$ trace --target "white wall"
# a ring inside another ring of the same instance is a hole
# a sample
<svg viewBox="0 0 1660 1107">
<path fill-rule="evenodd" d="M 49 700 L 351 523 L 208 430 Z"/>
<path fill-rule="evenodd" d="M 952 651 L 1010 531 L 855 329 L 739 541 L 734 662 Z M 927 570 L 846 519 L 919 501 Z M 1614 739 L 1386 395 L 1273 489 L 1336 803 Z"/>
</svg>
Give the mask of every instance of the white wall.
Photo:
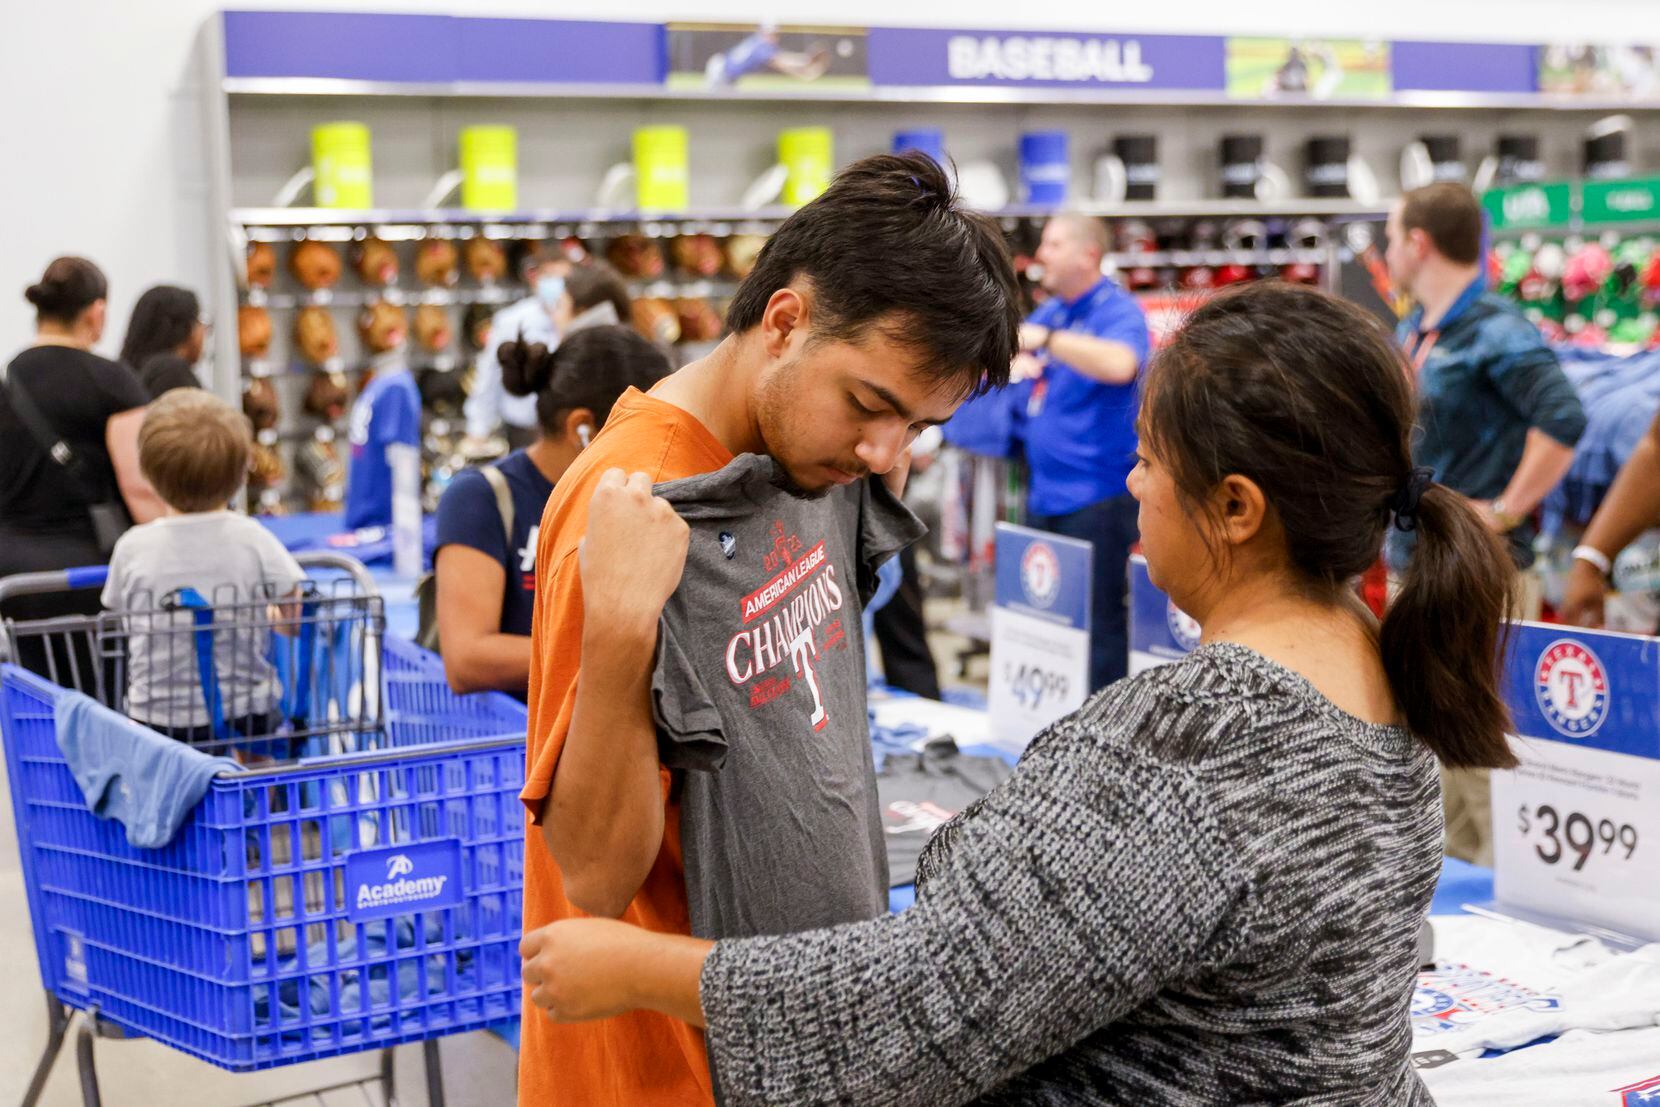
<svg viewBox="0 0 1660 1107">
<path fill-rule="evenodd" d="M 194 43 L 204 21 L 220 6 L 212 0 L 58 0 L 48 3 L 8 3 L 0 14 L 0 288 L 0 351 L 27 340 L 33 322 L 20 292 L 55 254 L 81 253 L 97 261 L 111 277 L 112 326 L 103 348 L 117 349 L 132 299 L 149 284 L 168 281 L 205 289 L 218 241 L 210 241 Z M 931 0 L 896 7 L 890 0 L 707 0 L 583 0 L 569 4 L 497 0 L 478 10 L 443 0 L 244 0 L 246 7 L 447 12 L 486 15 L 630 19 L 777 19 L 837 23 L 1271 34 L 1316 33 L 1340 35 L 1528 42 L 1599 36 L 1618 41 L 1660 41 L 1660 5 L 1648 0 L 1578 0 L 1570 23 L 1562 0 L 1396 0 L 1389 6 L 1333 3 L 1329 0 L 1189 0 L 1184 6 L 1066 1 L 1028 10 L 1004 0 Z"/>
</svg>

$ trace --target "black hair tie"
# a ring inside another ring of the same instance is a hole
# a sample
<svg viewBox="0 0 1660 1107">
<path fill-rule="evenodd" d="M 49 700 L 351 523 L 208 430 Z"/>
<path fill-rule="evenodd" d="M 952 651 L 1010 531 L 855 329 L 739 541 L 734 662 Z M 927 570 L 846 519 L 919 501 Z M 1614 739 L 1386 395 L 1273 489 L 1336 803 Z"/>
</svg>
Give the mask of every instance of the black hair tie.
<svg viewBox="0 0 1660 1107">
<path fill-rule="evenodd" d="M 1434 470 L 1426 467 L 1415 467 L 1406 481 L 1396 495 L 1390 506 L 1394 516 L 1394 526 L 1404 532 L 1416 531 L 1418 508 L 1423 495 L 1434 481 Z"/>
</svg>

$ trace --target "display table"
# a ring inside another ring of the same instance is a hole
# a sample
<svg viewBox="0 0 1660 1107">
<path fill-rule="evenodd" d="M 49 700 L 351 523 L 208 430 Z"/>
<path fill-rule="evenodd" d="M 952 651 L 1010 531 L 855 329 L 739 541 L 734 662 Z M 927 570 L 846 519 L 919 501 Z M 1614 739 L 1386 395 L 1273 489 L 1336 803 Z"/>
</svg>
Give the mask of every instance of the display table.
<svg viewBox="0 0 1660 1107">
<path fill-rule="evenodd" d="M 1486 917 L 1483 908 L 1493 897 L 1492 871 L 1448 857 L 1444 860 L 1429 914 L 1437 936 L 1436 971 L 1420 973 L 1412 1007 L 1416 1062 L 1441 1107 L 1484 1107 L 1505 1103 L 1603 1103 L 1593 1093 L 1619 1089 L 1607 1104 L 1646 1102 L 1619 1095 L 1645 1092 L 1648 1075 L 1660 1084 L 1660 998 L 1660 951 L 1606 952 L 1602 972 L 1620 982 L 1626 993 L 1623 1008 L 1601 1009 L 1581 1021 L 1570 992 L 1565 999 L 1548 992 L 1556 978 L 1545 977 L 1545 990 L 1514 988 L 1516 943 L 1501 940 L 1510 928 L 1536 934 L 1527 924 Z M 878 686 L 871 691 L 872 739 L 878 762 L 888 752 L 950 734 L 965 754 L 1016 758 L 986 744 L 988 723 L 984 711 L 963 703 L 939 703 Z M 1546 1031 L 1503 1050 L 1465 1049 L 1456 1054 L 1438 1049 L 1434 1025 L 1466 1030 L 1494 1017 L 1527 1027 L 1520 1019 L 1561 1008 L 1564 1029 L 1603 1019 L 1607 1031 L 1593 1034 L 1586 1030 Z M 915 904 L 915 885 L 907 884 L 889 889 L 889 910 L 898 913 Z M 1518 1083 L 1528 1085 L 1553 1088 L 1551 1099 L 1514 1095 Z M 1489 943 L 1469 940 L 1471 927 L 1490 926 L 1497 936 Z M 1566 933 L 1555 940 L 1576 947 L 1594 940 Z M 517 1025 L 497 1029 L 502 1038 L 517 1047 Z M 1653 1072 L 1635 1075 L 1647 1050 L 1652 1055 Z"/>
<path fill-rule="evenodd" d="M 363 562 L 375 580 L 383 601 L 388 632 L 407 639 L 414 639 L 418 621 L 418 610 L 414 595 L 415 580 L 395 574 L 392 569 L 391 540 L 383 528 L 366 528 L 356 532 L 345 530 L 340 513 L 297 513 L 283 516 L 257 516 L 258 521 L 277 537 L 292 554 L 320 551 L 344 554 Z M 424 568 L 430 568 L 436 530 L 434 517 L 428 515 L 423 522 Z"/>
</svg>

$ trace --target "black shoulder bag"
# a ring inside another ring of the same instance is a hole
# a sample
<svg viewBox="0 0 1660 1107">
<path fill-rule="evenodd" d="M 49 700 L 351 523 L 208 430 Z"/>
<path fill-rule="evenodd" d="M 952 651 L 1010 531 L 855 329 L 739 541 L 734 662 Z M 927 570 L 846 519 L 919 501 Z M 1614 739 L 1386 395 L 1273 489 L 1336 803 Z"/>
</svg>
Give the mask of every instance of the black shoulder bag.
<svg viewBox="0 0 1660 1107">
<path fill-rule="evenodd" d="M 53 430 L 20 383 L 10 381 L 5 366 L 0 366 L 0 385 L 6 386 L 12 409 L 37 443 L 54 463 L 60 466 L 88 500 L 87 511 L 100 552 L 107 559 L 121 535 L 132 526 L 132 520 L 118 493 L 114 498 L 103 498 L 99 488 L 99 483 L 83 461 L 60 435 Z"/>
</svg>

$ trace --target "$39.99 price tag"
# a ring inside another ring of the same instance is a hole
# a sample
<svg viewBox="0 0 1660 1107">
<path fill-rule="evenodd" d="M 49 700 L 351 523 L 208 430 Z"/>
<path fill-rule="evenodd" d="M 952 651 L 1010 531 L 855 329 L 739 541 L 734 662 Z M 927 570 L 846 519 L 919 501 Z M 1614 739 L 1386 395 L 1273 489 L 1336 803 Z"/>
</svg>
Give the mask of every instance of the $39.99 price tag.
<svg viewBox="0 0 1660 1107">
<path fill-rule="evenodd" d="M 1609 817 L 1595 818 L 1580 811 L 1560 812 L 1553 804 L 1541 804 L 1536 809 L 1525 803 L 1517 811 L 1517 830 L 1530 841 L 1539 860 L 1547 865 L 1567 864 L 1575 873 L 1581 871 L 1597 857 L 1611 858 L 1612 863 L 1633 860 L 1639 844 L 1639 829 L 1630 822 L 1617 823 Z"/>
<path fill-rule="evenodd" d="M 1660 939 L 1660 810 L 1660 763 L 1549 742 L 1531 744 L 1522 752 L 1523 764 L 1513 771 L 1493 773 L 1495 894 L 1500 901 L 1556 917 L 1599 925 L 1639 937 Z M 1613 759 L 1625 764 L 1602 764 Z"/>
<path fill-rule="evenodd" d="M 1575 632 L 1565 636 L 1562 628 L 1523 624 L 1516 628 L 1506 672 L 1506 697 L 1521 737 L 1511 742 L 1519 767 L 1491 773 L 1496 899 L 1501 910 L 1507 905 L 1572 922 L 1595 925 L 1640 938 L 1660 940 L 1660 642 L 1635 636 Z"/>
</svg>

